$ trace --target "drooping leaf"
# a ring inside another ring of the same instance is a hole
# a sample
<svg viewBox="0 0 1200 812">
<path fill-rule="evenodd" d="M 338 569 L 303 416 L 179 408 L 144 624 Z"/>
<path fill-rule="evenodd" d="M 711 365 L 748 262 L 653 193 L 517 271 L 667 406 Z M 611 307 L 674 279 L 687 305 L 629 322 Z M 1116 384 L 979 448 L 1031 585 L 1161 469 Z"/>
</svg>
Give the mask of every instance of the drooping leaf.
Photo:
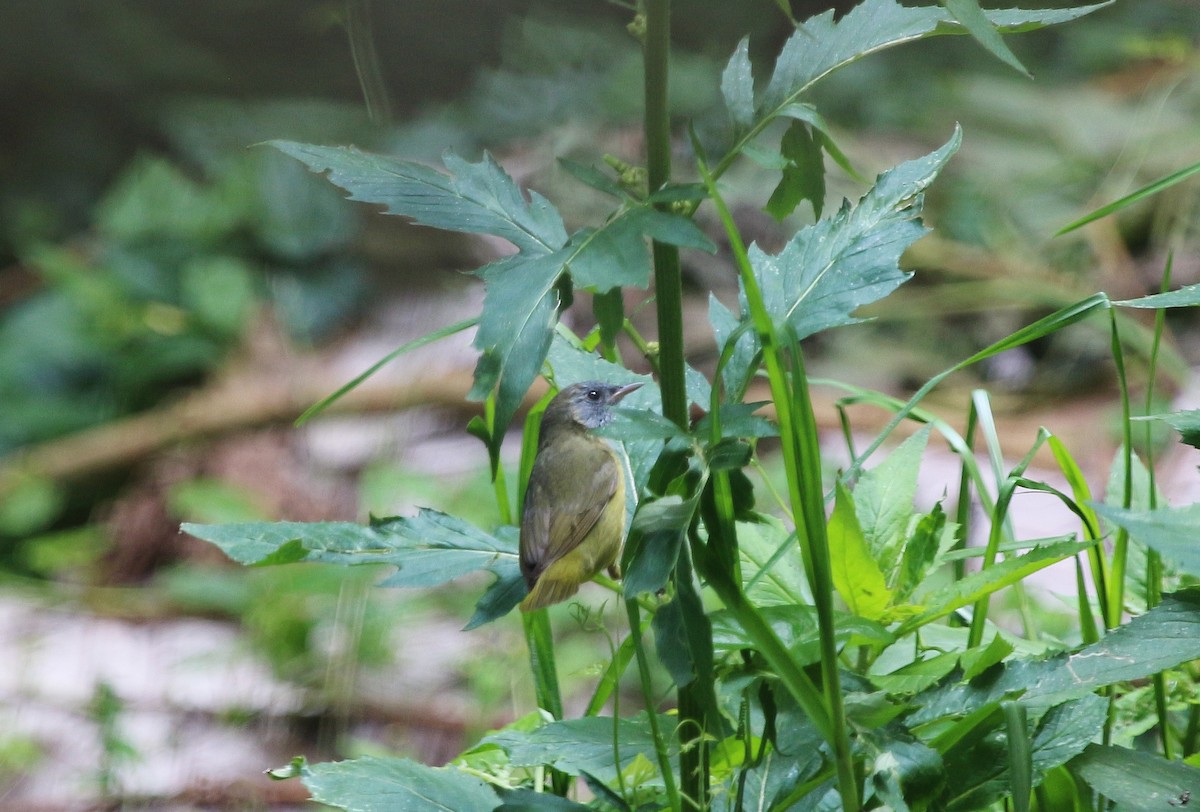
<svg viewBox="0 0 1200 812">
<path fill-rule="evenodd" d="M 1183 763 L 1168 761 L 1157 754 L 1120 747 L 1089 744 L 1082 754 L 1070 762 L 1070 769 L 1097 792 L 1129 812 L 1155 812 L 1177 808 L 1185 808 L 1193 798 L 1200 798 L 1200 769 Z"/>
<path fill-rule="evenodd" d="M 479 778 L 451 767 L 434 768 L 406 759 L 367 756 L 355 760 L 304 765 L 301 769 L 302 780 L 311 793 L 314 801 L 352 812 L 384 812 L 388 810 L 405 810 L 409 812 L 489 812 L 500 806 L 500 800 L 493 789 Z"/>
<path fill-rule="evenodd" d="M 529 259 L 522 254 L 494 263 L 480 272 L 486 284 L 483 312 L 473 344 L 482 352 L 474 373 L 475 379 L 469 397 L 483 400 L 498 385 L 495 422 L 499 430 L 507 426 L 528 389 L 540 372 L 551 342 L 559 308 L 557 282 L 561 273 L 565 251 Z"/>
<path fill-rule="evenodd" d="M 962 132 L 957 128 L 949 142 L 932 154 L 900 165 L 880 175 L 875 186 L 854 206 L 844 205 L 837 214 L 800 230 L 778 255 L 769 255 L 752 245 L 748 253 L 768 311 L 780 332 L 789 326 L 799 340 L 827 328 L 855 323 L 854 310 L 886 296 L 911 276 L 897 266 L 901 253 L 927 231 L 918 221 L 922 203 L 921 193 L 934 179 L 941 168 L 959 146 Z"/>
<path fill-rule="evenodd" d="M 977 0 L 941 0 L 941 3 L 978 43 L 1003 62 L 1028 77 L 1030 74 L 1004 42 L 995 26 L 980 7 Z"/>
<path fill-rule="evenodd" d="M 892 597 L 883 573 L 869 547 L 855 512 L 855 501 L 843 485 L 838 482 L 833 512 L 828 524 L 830 563 L 834 586 L 852 612 L 873 621 L 881 618 Z"/>
<path fill-rule="evenodd" d="M 1196 543 L 1200 530 L 1200 503 L 1180 508 L 1162 508 L 1150 510 L 1125 509 L 1110 505 L 1096 504 L 1091 505 L 1100 516 L 1127 530 L 1133 539 L 1151 548 L 1189 574 L 1200 575 L 1200 550 Z"/>
<path fill-rule="evenodd" d="M 823 209 L 826 190 L 821 142 L 803 121 L 793 121 L 781 140 L 781 153 L 787 162 L 783 168 L 782 178 L 766 204 L 765 210 L 777 220 L 781 221 L 791 214 L 801 202 L 808 200 L 812 206 L 814 218 L 820 218 Z"/>
<path fill-rule="evenodd" d="M 627 596 L 632 597 L 644 592 L 654 593 L 664 587 L 674 566 L 693 516 L 699 503 L 699 491 L 686 500 L 676 495 L 669 495 L 640 505 L 633 521 L 627 543 L 630 549 L 624 586 Z"/>
</svg>

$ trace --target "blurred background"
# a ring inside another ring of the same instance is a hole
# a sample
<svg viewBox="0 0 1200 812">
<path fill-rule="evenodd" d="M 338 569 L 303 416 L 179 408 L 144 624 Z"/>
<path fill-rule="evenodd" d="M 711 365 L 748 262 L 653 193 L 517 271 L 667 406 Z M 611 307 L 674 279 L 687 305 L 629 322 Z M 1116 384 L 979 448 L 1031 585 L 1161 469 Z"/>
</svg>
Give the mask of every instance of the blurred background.
<svg viewBox="0 0 1200 812">
<path fill-rule="evenodd" d="M 448 148 L 473 161 L 489 149 L 519 182 L 550 197 L 575 227 L 603 214 L 602 203 L 556 165 L 558 156 L 598 165 L 605 154 L 640 162 L 640 60 L 627 9 L 604 2 L 562 4 L 547 0 L 212 0 L 202 3 L 45 0 L 0 6 L 0 594 L 0 810 L 253 808 L 299 806 L 304 788 L 260 775 L 302 753 L 314 760 L 390 751 L 441 764 L 485 731 L 532 709 L 519 624 L 507 617 L 483 634 L 459 634 L 483 583 L 426 594 L 373 589 L 380 572 L 302 566 L 246 570 L 177 531 L 180 521 L 358 520 L 434 506 L 492 528 L 498 520 L 483 447 L 463 430 L 477 405 L 464 402 L 475 357 L 464 334 L 395 362 L 320 419 L 294 429 L 298 413 L 406 341 L 477 313 L 483 291 L 470 272 L 503 249 L 483 241 L 421 229 L 344 200 L 337 189 L 262 142 L 277 138 L 360 147 L 433 163 Z M 1142 0 L 1117 4 L 1069 25 L 1006 40 L 1035 79 L 1008 70 L 965 37 L 936 38 L 868 58 L 825 79 L 813 97 L 853 166 L 864 178 L 940 145 L 960 121 L 965 145 L 929 194 L 926 221 L 938 230 L 905 257 L 916 278 L 872 312 L 874 322 L 817 338 L 811 372 L 899 394 L 1027 322 L 1100 289 L 1122 299 L 1156 291 L 1171 254 L 1174 286 L 1200 282 L 1200 185 L 1189 181 L 1069 237 L 1052 237 L 1068 221 L 1200 159 L 1200 19 L 1193 0 Z M 1043 423 L 1065 438 L 1102 490 L 1113 451 L 1116 408 L 1105 324 L 1084 324 L 949 382 L 930 403 L 961 416 L 970 390 L 985 385 L 1019 456 Z M 675 0 L 674 111 L 705 135 L 723 128 L 718 76 L 739 38 L 748 34 L 761 77 L 792 27 L 772 0 Z M 745 235 L 773 251 L 813 213 L 807 206 L 781 224 L 763 212 L 774 172 L 747 161 L 725 178 Z M 726 257 L 687 256 L 690 357 L 702 369 L 714 358 L 705 296 L 736 291 Z M 1162 366 L 1163 409 L 1189 402 L 1189 367 L 1200 355 L 1195 316 L 1172 312 Z M 608 647 L 562 611 L 565 690 L 585 694 Z M 1194 499 L 1195 459 L 1170 457 L 1177 497 Z M 1131 376 L 1141 385 L 1147 323 L 1130 320 Z M 828 207 L 866 187 L 830 165 Z M 853 4 L 791 1 L 796 18 Z M 817 393 L 823 420 L 835 430 L 834 393 Z M 568 319 L 586 329 L 591 314 L 583 295 Z M 700 223 L 720 242 L 720 229 L 701 212 Z M 947 488 L 934 474 L 931 500 Z"/>
</svg>

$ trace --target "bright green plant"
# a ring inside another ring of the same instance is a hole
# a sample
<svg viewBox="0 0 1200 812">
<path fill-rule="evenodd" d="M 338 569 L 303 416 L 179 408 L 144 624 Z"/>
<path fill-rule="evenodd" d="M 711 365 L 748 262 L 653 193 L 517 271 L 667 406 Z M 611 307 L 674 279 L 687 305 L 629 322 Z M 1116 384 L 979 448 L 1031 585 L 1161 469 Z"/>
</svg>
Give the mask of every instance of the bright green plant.
<svg viewBox="0 0 1200 812">
<path fill-rule="evenodd" d="M 835 22 L 831 13 L 806 20 L 786 42 L 768 79 L 756 82 L 745 40 L 734 51 L 720 82 L 731 125 L 723 140 L 694 137 L 687 182 L 672 181 L 672 128 L 666 104 L 670 1 L 643 0 L 631 29 L 644 43 L 647 156 L 644 172 L 614 159 L 619 175 L 571 163 L 567 171 L 614 200 L 606 220 L 570 233 L 550 200 L 521 190 L 489 155 L 475 164 L 448 152 L 442 170 L 353 149 L 277 141 L 275 145 L 360 199 L 428 226 L 503 237 L 518 251 L 478 271 L 487 289 L 482 314 L 413 343 L 413 347 L 476 325 L 479 357 L 472 394 L 486 406 L 469 428 L 490 450 L 500 522 L 490 530 L 438 511 L 357 523 L 185 525 L 246 565 L 310 562 L 393 564 L 384 586 L 434 587 L 479 569 L 495 574 L 466 629 L 507 616 L 523 595 L 507 477 L 516 474 L 520 495 L 531 464 L 543 401 L 526 417 L 523 456 L 515 473 L 500 464 L 499 443 L 538 374 L 560 387 L 585 379 L 643 383 L 609 433 L 625 447 L 639 496 L 623 558 L 624 584 L 604 583 L 624 598 L 631 634 L 617 645 L 582 718 L 564 719 L 547 612 L 522 615 L 539 710 L 486 737 L 445 769 L 376 757 L 313 766 L 299 759 L 278 774 L 301 776 L 317 801 L 348 809 L 867 809 L 1104 808 L 1104 795 L 1131 808 L 1157 808 L 1200 791 L 1200 771 L 1150 752 L 1125 759 L 1133 732 L 1118 721 L 1133 681 L 1155 680 L 1155 717 L 1166 755 L 1196 753 L 1200 718 L 1187 710 L 1192 686 L 1190 661 L 1200 656 L 1200 593 L 1165 590 L 1178 582 L 1163 561 L 1187 571 L 1196 565 L 1181 542 L 1196 525 L 1196 509 L 1140 509 L 1145 469 L 1135 459 L 1118 306 L 1161 307 L 1200 304 L 1196 288 L 1125 303 L 1097 294 L 1072 303 L 934 376 L 909 401 L 806 376 L 803 339 L 854 322 L 857 308 L 884 298 L 910 277 L 898 265 L 903 250 L 922 236 L 922 195 L 960 145 L 957 129 L 941 148 L 882 173 L 860 199 L 802 229 L 775 255 L 745 244 L 721 194 L 720 179 L 750 149 L 760 156 L 775 135 L 781 178 L 767 205 L 781 217 L 808 199 L 819 219 L 824 197 L 823 156 L 847 163 L 804 93 L 829 72 L 882 48 L 935 35 L 970 32 L 1003 60 L 1015 61 L 996 34 L 1069 21 L 1095 9 L 981 11 L 973 1 L 910 9 L 890 0 L 868 0 Z M 1105 314 L 1125 407 L 1125 450 L 1114 467 L 1112 497 L 1097 503 L 1067 448 L 1047 430 L 1011 469 L 1000 455 L 987 394 L 975 393 L 963 434 L 918 405 L 947 376 L 1012 348 Z M 736 313 L 711 298 L 709 316 L 720 358 L 712 381 L 686 365 L 683 354 L 679 250 L 713 247 L 690 217 L 703 205 L 716 211 L 731 246 L 741 295 Z M 1062 560 L 1076 563 L 1081 643 L 1072 649 L 1044 640 L 1030 618 L 1022 636 L 1002 630 L 989 618 L 991 596 Z M 847 438 L 852 463 L 826 484 L 808 387 L 842 388 L 841 408 L 865 402 L 893 412 L 891 422 L 862 450 Z M 1062 502 L 1081 519 L 1078 535 L 1048 539 L 1015 539 L 1007 518 L 1017 490 L 1043 491 Z M 925 446 L 935 432 L 962 458 L 956 510 L 913 506 Z M 757 494 L 746 472 L 766 437 L 778 438 L 787 484 Z M 648 341 L 624 318 L 622 288 L 647 288 L 653 279 L 658 341 Z M 656 708 L 643 638 L 649 629 L 677 695 L 673 714 Z M 597 330 L 577 336 L 557 320 L 577 289 L 593 293 Z M 1045 445 L 1070 483 L 1069 494 L 1028 476 L 1033 454 Z M 615 686 L 630 667 L 647 697 L 642 712 L 620 714 Z M 624 367 L 616 340 L 623 333 L 643 352 L 656 375 L 643 377 Z M 983 505 L 985 547 L 966 548 L 973 500 Z M 921 427 L 881 461 L 873 456 L 906 420 Z M 758 377 L 769 385 L 772 420 L 745 397 Z M 1122 625 L 1135 585 L 1148 597 L 1137 617 Z M 569 800 L 572 782 L 586 782 L 594 801 Z M 1152 782 L 1139 799 L 1129 786 L 1140 772 Z M 1162 557 L 1132 555 L 1144 543 Z M 772 501 L 783 521 L 759 509 Z M 1101 543 L 1115 525 L 1111 551 Z"/>
</svg>

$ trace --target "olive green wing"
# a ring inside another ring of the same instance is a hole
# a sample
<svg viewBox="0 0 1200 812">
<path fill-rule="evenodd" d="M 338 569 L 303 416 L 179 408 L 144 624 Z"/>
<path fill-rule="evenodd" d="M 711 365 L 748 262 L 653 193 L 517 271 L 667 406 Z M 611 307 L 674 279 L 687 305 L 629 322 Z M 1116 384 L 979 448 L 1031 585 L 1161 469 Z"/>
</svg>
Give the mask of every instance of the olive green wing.
<svg viewBox="0 0 1200 812">
<path fill-rule="evenodd" d="M 623 486 L 621 470 L 614 453 L 603 441 L 584 436 L 557 444 L 552 455 L 539 454 L 531 473 L 522 519 L 520 539 L 521 570 L 530 584 L 551 563 L 577 548 L 597 522 L 619 487 Z"/>
</svg>

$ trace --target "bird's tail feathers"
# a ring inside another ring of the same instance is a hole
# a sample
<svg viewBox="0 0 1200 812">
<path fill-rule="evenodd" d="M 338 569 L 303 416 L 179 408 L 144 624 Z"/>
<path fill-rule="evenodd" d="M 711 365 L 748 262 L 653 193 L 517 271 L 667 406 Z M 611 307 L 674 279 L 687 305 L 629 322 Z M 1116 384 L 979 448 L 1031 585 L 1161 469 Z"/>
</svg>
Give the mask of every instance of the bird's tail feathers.
<svg viewBox="0 0 1200 812">
<path fill-rule="evenodd" d="M 533 588 L 520 604 L 520 609 L 525 612 L 543 608 L 563 601 L 576 594 L 579 588 L 579 584 L 566 579 L 554 578 L 548 578 L 543 575 L 535 584 Z"/>
</svg>

